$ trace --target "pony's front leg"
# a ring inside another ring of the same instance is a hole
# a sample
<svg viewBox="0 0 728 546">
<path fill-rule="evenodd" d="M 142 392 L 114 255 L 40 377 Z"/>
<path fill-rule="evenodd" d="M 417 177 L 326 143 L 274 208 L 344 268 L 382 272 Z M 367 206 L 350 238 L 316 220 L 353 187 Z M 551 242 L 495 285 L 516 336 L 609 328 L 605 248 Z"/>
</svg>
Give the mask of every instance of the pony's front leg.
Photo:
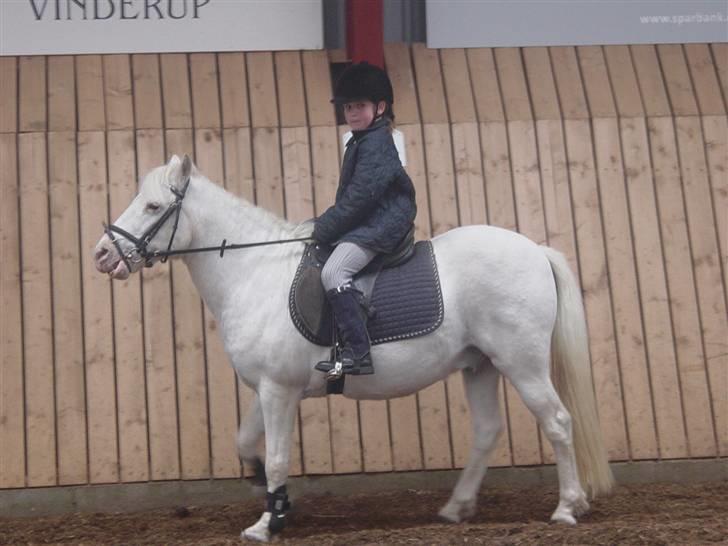
<svg viewBox="0 0 728 546">
<path fill-rule="evenodd" d="M 266 486 L 265 466 L 257 451 L 258 443 L 264 432 L 264 423 L 261 405 L 259 396 L 255 394 L 253 399 L 243 421 L 240 426 L 237 437 L 237 445 L 239 457 L 242 463 L 246 464 L 254 470 L 254 475 L 252 479 L 252 484 L 256 486 Z"/>
<path fill-rule="evenodd" d="M 267 479 L 267 488 L 266 509 L 257 523 L 243 531 L 242 538 L 268 542 L 272 533 L 280 532 L 285 525 L 286 512 L 290 508 L 285 484 L 288 476 L 291 441 L 298 407 L 303 392 L 299 389 L 285 386 L 270 382 L 261 384 L 258 392 L 262 411 L 266 440 L 266 452 L 265 471 Z"/>
</svg>

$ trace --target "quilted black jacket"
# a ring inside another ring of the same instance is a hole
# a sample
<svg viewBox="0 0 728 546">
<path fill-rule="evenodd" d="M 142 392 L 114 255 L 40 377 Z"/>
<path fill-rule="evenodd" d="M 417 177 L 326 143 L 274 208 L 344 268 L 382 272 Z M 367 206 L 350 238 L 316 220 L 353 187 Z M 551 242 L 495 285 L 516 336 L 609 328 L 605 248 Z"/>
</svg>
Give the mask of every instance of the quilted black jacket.
<svg viewBox="0 0 728 546">
<path fill-rule="evenodd" d="M 391 253 L 412 227 L 416 213 L 415 190 L 411 180 L 402 166 L 389 127 L 389 121 L 383 118 L 367 129 L 353 132 L 352 138 L 347 142 L 335 204 L 329 208 L 316 220 L 313 237 L 318 242 L 324 244 L 335 244 L 346 241 L 351 242 L 381 253 Z"/>
</svg>

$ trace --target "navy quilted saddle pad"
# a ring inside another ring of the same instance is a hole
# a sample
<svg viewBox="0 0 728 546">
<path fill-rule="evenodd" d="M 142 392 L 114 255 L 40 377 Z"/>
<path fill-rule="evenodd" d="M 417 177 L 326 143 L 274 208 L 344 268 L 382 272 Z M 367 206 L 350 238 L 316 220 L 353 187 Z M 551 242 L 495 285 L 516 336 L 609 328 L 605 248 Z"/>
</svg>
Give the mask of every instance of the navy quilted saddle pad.
<svg viewBox="0 0 728 546">
<path fill-rule="evenodd" d="M 367 326 L 372 344 L 379 344 L 421 336 L 432 332 L 439 327 L 443 320 L 444 314 L 442 295 L 434 252 L 430 241 L 422 241 L 415 244 L 413 256 L 401 265 L 381 270 L 376 278 L 372 294 L 365 293 L 365 298 L 369 303 L 369 318 Z M 320 279 L 322 262 L 317 258 L 313 245 L 308 245 L 305 251 L 292 284 L 289 297 L 289 308 L 292 320 L 299 332 L 308 340 L 321 346 L 331 346 L 333 342 L 333 319 Z M 355 286 L 366 286 L 366 282 L 359 285 L 355 277 Z"/>
</svg>

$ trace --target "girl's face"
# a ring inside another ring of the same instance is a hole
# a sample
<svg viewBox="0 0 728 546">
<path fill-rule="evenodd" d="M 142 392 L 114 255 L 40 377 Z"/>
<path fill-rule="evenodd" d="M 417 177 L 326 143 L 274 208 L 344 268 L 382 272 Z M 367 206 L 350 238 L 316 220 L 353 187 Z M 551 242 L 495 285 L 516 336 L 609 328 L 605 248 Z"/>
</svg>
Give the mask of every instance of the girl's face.
<svg viewBox="0 0 728 546">
<path fill-rule="evenodd" d="M 346 121 L 352 130 L 360 130 L 368 128 L 375 117 L 375 108 L 376 110 L 376 115 L 382 115 L 387 105 L 382 100 L 377 106 L 371 101 L 363 99 L 361 100 L 344 103 L 343 108 Z"/>
</svg>

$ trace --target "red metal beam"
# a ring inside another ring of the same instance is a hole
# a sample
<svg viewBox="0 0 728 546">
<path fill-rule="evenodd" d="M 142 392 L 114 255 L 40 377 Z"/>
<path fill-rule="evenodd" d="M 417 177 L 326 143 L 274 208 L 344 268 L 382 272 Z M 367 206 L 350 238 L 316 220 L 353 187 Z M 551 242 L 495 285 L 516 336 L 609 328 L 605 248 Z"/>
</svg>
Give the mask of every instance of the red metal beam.
<svg viewBox="0 0 728 546">
<path fill-rule="evenodd" d="M 366 61 L 374 65 L 384 68 L 383 40 L 383 0 L 347 0 L 346 11 L 347 54 L 350 59 L 354 62 Z"/>
</svg>

